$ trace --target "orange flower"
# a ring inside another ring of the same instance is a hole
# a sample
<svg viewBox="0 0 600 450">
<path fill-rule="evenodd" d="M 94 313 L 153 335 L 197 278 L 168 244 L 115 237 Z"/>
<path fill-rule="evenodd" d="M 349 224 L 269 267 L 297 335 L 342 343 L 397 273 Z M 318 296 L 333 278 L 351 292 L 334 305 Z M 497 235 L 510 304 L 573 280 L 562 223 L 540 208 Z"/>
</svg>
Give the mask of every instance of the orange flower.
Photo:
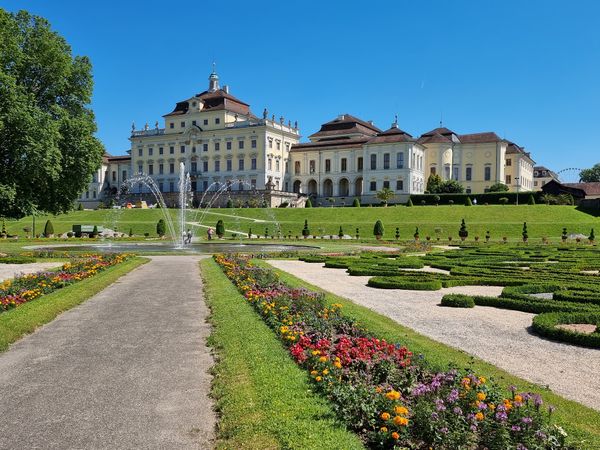
<svg viewBox="0 0 600 450">
<path fill-rule="evenodd" d="M 400 426 L 407 426 L 409 421 L 407 418 L 398 415 L 394 417 L 393 422 L 395 425 Z"/>
<path fill-rule="evenodd" d="M 388 428 L 386 427 L 382 427 L 381 426 L 380 431 L 386 433 L 388 432 Z"/>
<path fill-rule="evenodd" d="M 484 414 L 481 412 L 477 412 L 479 413 L 475 414 L 475 419 L 478 421 L 482 421 L 484 418 Z"/>
<path fill-rule="evenodd" d="M 515 395 L 514 400 L 515 402 L 519 402 L 522 403 L 523 401 L 523 399 L 521 395 Z"/>
<path fill-rule="evenodd" d="M 483 392 L 478 392 L 477 395 L 477 399 L 480 401 L 484 401 L 486 398 L 486 394 Z"/>
<path fill-rule="evenodd" d="M 398 440 L 400 437 L 400 436 L 397 432 L 393 432 L 391 435 L 394 440 Z"/>
<path fill-rule="evenodd" d="M 399 399 L 400 397 L 400 393 L 394 390 L 390 391 L 391 392 L 386 393 L 386 398 L 394 401 Z"/>
<path fill-rule="evenodd" d="M 402 406 L 397 406 L 394 408 L 394 412 L 398 415 L 402 415 L 406 416 L 408 414 L 408 410 L 406 407 Z"/>
<path fill-rule="evenodd" d="M 318 376 L 314 379 L 318 382 L 321 382 L 322 381 L 322 377 L 320 376 Z"/>
<path fill-rule="evenodd" d="M 390 414 L 387 412 L 383 412 L 380 416 L 382 420 L 386 421 L 390 419 Z"/>
</svg>

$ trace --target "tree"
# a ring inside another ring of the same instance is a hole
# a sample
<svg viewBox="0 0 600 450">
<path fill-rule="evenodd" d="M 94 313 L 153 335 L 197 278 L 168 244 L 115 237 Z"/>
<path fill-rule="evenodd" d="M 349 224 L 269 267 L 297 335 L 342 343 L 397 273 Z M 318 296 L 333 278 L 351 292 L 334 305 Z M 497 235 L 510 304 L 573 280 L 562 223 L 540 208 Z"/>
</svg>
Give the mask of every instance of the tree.
<svg viewBox="0 0 600 450">
<path fill-rule="evenodd" d="M 426 189 L 429 193 L 439 193 L 440 191 L 440 186 L 442 183 L 442 178 L 437 174 L 430 174 L 430 176 L 428 177 Z"/>
<path fill-rule="evenodd" d="M 384 235 L 384 227 L 381 221 L 382 220 L 377 220 L 374 226 L 374 228 L 373 233 L 378 240 Z"/>
<path fill-rule="evenodd" d="M 580 182 L 600 182 L 600 163 L 596 163 L 592 168 L 584 169 L 580 171 Z"/>
<path fill-rule="evenodd" d="M 105 149 L 95 136 L 96 126 L 93 112 L 88 106 L 91 100 L 93 85 L 90 60 L 86 57 L 72 56 L 71 48 L 62 37 L 52 30 L 47 20 L 22 11 L 12 14 L 0 8 L 0 122 L 0 215 L 18 218 L 36 211 L 59 213 L 69 211 L 90 180 L 92 175 L 100 166 Z"/>
<path fill-rule="evenodd" d="M 382 190 L 378 191 L 376 195 L 379 200 L 381 200 L 384 205 L 387 206 L 388 201 L 392 199 L 395 195 L 394 191 L 387 187 L 384 187 Z"/>
<path fill-rule="evenodd" d="M 306 239 L 310 234 L 310 230 L 308 226 L 308 222 L 306 218 L 305 221 L 304 226 L 302 232 L 302 236 Z"/>
<path fill-rule="evenodd" d="M 359 198 L 354 198 L 352 206 L 355 207 L 360 207 L 360 202 Z"/>
<path fill-rule="evenodd" d="M 166 233 L 166 225 L 164 219 L 163 220 L 162 218 L 158 220 L 156 228 L 156 232 L 158 236 L 162 238 Z"/>
<path fill-rule="evenodd" d="M 94 225 L 92 233 L 92 237 L 95 238 L 98 236 L 98 229 L 97 225 Z"/>
<path fill-rule="evenodd" d="M 44 236 L 47 237 L 52 237 L 54 234 L 54 230 L 52 222 L 48 219 L 46 222 L 44 229 Z"/>
<path fill-rule="evenodd" d="M 454 180 L 446 180 L 439 185 L 439 191 L 437 192 L 444 193 L 462 193 L 464 192 L 464 188 L 458 181 Z"/>
<path fill-rule="evenodd" d="M 223 237 L 225 233 L 225 229 L 224 225 L 223 220 L 218 220 L 215 227 L 215 232 L 219 238 L 222 238 Z"/>
<path fill-rule="evenodd" d="M 309 198 L 308 198 L 305 203 L 305 208 L 311 208 L 313 206 L 312 203 L 311 199 Z"/>
<path fill-rule="evenodd" d="M 459 231 L 459 237 L 464 241 L 468 236 L 468 232 L 464 218 L 463 217 Z"/>
<path fill-rule="evenodd" d="M 129 237 L 133 237 L 133 231 L 132 227 L 130 227 L 128 235 Z"/>
<path fill-rule="evenodd" d="M 505 184 L 500 182 L 498 183 L 492 184 L 488 190 L 488 192 L 507 192 L 509 191 L 509 187 Z"/>
</svg>

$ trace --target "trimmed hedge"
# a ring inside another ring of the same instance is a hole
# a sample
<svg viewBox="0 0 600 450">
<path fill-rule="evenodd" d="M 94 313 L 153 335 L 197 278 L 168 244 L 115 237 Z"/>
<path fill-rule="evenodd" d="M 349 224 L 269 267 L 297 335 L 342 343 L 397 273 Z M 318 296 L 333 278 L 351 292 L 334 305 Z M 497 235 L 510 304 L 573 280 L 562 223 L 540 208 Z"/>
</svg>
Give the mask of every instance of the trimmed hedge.
<svg viewBox="0 0 600 450">
<path fill-rule="evenodd" d="M 532 328 L 537 333 L 548 338 L 577 345 L 594 348 L 600 348 L 600 334 L 598 326 L 600 322 L 600 313 L 581 313 L 550 313 L 540 314 L 533 319 Z M 586 334 L 556 327 L 561 324 L 591 324 L 596 325 L 596 330 L 590 334 Z"/>
<path fill-rule="evenodd" d="M 476 305 L 472 297 L 467 295 L 457 294 L 448 294 L 443 296 L 441 303 L 442 306 L 450 307 L 465 308 L 472 308 Z"/>
<path fill-rule="evenodd" d="M 0 264 L 24 264 L 35 263 L 37 259 L 30 257 L 26 257 L 16 256 L 12 257 L 10 256 L 8 257 L 0 258 Z"/>
<path fill-rule="evenodd" d="M 397 277 L 389 276 L 391 277 L 376 276 L 368 280 L 368 286 L 384 289 L 422 290 L 438 290 L 442 288 L 442 284 L 439 280 L 423 281 L 414 281 L 408 280 L 403 277 Z"/>
<path fill-rule="evenodd" d="M 521 204 L 527 204 L 531 195 L 537 195 L 537 193 L 525 192 L 515 193 L 517 192 L 496 192 L 494 193 L 470 194 L 463 193 L 461 194 L 427 194 L 411 195 L 412 202 L 419 205 L 424 200 L 426 205 L 434 205 L 437 203 L 441 205 L 449 205 L 451 200 L 455 204 L 460 204 L 465 205 L 467 201 L 467 198 L 476 199 L 478 205 L 491 204 L 501 204 L 500 199 L 503 198 L 507 198 L 509 204 L 515 204 L 518 196 L 519 202 Z"/>
</svg>

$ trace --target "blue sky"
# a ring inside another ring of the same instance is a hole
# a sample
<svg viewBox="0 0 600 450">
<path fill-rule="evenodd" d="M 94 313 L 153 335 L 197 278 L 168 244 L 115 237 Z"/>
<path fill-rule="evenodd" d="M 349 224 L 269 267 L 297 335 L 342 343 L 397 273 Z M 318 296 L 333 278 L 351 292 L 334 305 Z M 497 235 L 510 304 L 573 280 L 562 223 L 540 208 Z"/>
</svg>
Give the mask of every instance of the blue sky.
<svg viewBox="0 0 600 450">
<path fill-rule="evenodd" d="M 173 109 L 174 103 L 206 89 L 213 59 L 223 84 L 230 85 L 232 94 L 249 103 L 258 116 L 265 106 L 278 117 L 299 121 L 302 134 L 306 137 L 340 113 L 350 113 L 387 129 L 397 113 L 400 127 L 415 137 L 437 126 L 440 121 L 458 133 L 492 131 L 527 148 L 537 162 L 558 170 L 569 167 L 588 167 L 600 160 L 600 53 L 600 29 L 597 25 L 600 3 L 592 1 L 477 1 L 303 2 L 193 1 L 162 2 L 152 1 L 0 1 L 0 6 L 12 12 L 22 8 L 47 18 L 55 29 L 68 40 L 76 54 L 89 55 L 94 66 L 95 89 L 93 103 L 101 140 L 112 155 L 126 152 L 131 122 L 152 124 Z"/>
</svg>

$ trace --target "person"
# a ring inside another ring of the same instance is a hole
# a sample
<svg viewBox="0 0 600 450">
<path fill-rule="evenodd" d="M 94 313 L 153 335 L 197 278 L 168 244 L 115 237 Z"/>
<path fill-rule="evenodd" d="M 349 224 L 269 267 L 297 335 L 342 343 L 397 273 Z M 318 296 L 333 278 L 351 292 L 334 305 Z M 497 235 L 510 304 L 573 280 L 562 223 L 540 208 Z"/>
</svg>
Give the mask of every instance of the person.
<svg viewBox="0 0 600 450">
<path fill-rule="evenodd" d="M 188 229 L 187 232 L 187 244 L 191 244 L 192 238 L 192 234 L 190 229 Z"/>
<path fill-rule="evenodd" d="M 211 240 L 212 238 L 213 231 L 211 227 L 209 227 L 207 231 L 207 234 L 208 240 Z"/>
</svg>

